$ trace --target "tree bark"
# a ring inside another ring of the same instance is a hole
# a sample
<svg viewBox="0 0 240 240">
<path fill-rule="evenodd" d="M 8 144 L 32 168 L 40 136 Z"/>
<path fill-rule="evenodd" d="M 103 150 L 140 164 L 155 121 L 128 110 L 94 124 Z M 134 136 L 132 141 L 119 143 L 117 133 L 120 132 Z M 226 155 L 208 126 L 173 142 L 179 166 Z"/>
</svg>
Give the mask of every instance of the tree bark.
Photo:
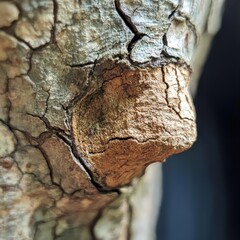
<svg viewBox="0 0 240 240">
<path fill-rule="evenodd" d="M 154 239 L 155 224 L 160 200 L 160 165 L 156 163 L 145 169 L 152 162 L 162 162 L 169 156 L 188 149 L 196 139 L 195 114 L 188 91 L 188 85 L 193 66 L 198 73 L 203 59 L 203 48 L 205 53 L 211 38 L 218 29 L 222 4 L 221 0 L 208 1 L 172 0 L 157 1 L 139 0 L 135 1 L 121 0 L 110 1 L 74 0 L 15 0 L 0 2 L 0 177 L 0 239 L 35 239 L 72 239 Z"/>
</svg>

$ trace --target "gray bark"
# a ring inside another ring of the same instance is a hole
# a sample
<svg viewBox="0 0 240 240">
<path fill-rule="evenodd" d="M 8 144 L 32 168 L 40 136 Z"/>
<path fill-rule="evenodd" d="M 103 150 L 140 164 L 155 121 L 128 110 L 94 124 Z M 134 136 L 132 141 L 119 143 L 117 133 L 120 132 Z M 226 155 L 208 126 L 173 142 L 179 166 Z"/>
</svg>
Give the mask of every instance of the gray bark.
<svg viewBox="0 0 240 240">
<path fill-rule="evenodd" d="M 105 239 L 154 239 L 155 224 L 160 200 L 160 164 L 156 163 L 145 169 L 152 162 L 162 162 L 169 156 L 188 149 L 195 141 L 196 135 L 194 111 L 188 91 L 188 85 L 193 66 L 198 73 L 211 39 L 219 27 L 222 0 L 207 1 L 171 0 L 156 1 L 142 0 L 131 1 L 51 0 L 14 0 L 12 1 L 0 1 L 0 239 L 38 240 L 43 239 Z"/>
</svg>

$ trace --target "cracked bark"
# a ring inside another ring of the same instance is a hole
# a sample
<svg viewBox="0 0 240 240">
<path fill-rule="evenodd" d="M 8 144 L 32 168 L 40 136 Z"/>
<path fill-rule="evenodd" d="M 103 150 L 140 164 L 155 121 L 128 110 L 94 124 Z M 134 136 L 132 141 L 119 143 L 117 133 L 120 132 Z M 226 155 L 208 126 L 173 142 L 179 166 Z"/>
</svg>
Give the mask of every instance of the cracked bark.
<svg viewBox="0 0 240 240">
<path fill-rule="evenodd" d="M 126 25 L 134 35 L 134 36 L 129 43 L 127 47 L 128 52 L 132 52 L 131 51 L 137 42 L 137 41 L 141 40 L 144 36 L 148 36 L 144 33 L 139 32 L 137 28 L 133 23 L 130 17 L 124 13 L 125 12 L 121 9 L 120 2 L 119 0 L 115 0 L 115 6 L 117 11 L 119 15 L 123 20 Z"/>
<path fill-rule="evenodd" d="M 130 2 L 126 0 L 98 1 L 35 0 L 0 1 L 0 239 L 35 239 L 85 239 L 154 239 L 154 229 L 159 201 L 158 196 L 160 167 L 157 163 L 145 170 L 148 165 L 189 148 L 195 140 L 195 118 L 190 96 L 187 89 L 192 69 L 196 71 L 196 56 L 205 43 L 204 39 L 209 38 L 218 30 L 222 1 L 182 1 L 170 0 L 149 2 L 145 1 Z"/>
</svg>

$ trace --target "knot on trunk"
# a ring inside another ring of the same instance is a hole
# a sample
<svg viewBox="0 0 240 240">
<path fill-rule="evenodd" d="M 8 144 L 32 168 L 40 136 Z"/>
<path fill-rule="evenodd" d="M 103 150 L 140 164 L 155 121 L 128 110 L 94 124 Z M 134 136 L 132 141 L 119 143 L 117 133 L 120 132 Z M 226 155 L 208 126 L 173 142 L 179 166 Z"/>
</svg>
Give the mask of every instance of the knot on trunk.
<svg viewBox="0 0 240 240">
<path fill-rule="evenodd" d="M 145 169 L 149 164 L 157 161 L 161 161 L 173 154 L 181 152 L 189 148 L 195 140 L 196 136 L 195 116 L 192 103 L 187 89 L 189 80 L 190 69 L 184 65 L 169 64 L 158 68 L 147 68 L 143 69 L 130 67 L 123 64 L 117 64 L 109 69 L 98 67 L 94 70 L 92 83 L 95 85 L 90 87 L 93 91 L 85 96 L 75 105 L 72 116 L 72 126 L 75 145 L 82 158 L 91 171 L 95 180 L 105 188 L 116 188 L 130 183 L 134 177 L 138 177 L 142 175 Z"/>
</svg>

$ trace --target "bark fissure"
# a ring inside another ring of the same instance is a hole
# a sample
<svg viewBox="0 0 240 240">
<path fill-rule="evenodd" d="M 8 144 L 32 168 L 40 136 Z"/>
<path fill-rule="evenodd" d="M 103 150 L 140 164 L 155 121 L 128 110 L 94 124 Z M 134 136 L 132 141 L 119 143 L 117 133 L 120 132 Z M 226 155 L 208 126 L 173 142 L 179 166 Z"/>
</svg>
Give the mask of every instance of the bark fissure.
<svg viewBox="0 0 240 240">
<path fill-rule="evenodd" d="M 165 44 L 161 52 L 162 65 L 169 63 L 173 63 L 181 65 L 182 64 L 186 64 L 187 66 L 187 64 L 184 60 L 183 61 L 180 57 L 169 54 L 165 46 L 168 46 L 166 45 Z M 167 43 L 166 36 L 164 41 L 163 39 L 163 42 Z"/>
<path fill-rule="evenodd" d="M 72 68 L 79 68 L 87 66 L 92 66 L 97 62 L 85 62 L 87 63 L 77 64 L 73 63 L 75 64 L 66 64 L 66 66 L 68 66 Z"/>
<path fill-rule="evenodd" d="M 83 68 L 89 66 L 91 67 L 87 76 L 86 82 L 83 87 L 83 90 L 86 90 L 81 92 L 83 93 L 78 94 L 69 102 L 67 106 L 64 106 L 62 105 L 63 108 L 66 112 L 69 119 L 70 121 L 71 115 L 69 111 L 77 102 L 81 100 L 81 99 L 87 91 L 88 87 L 89 81 L 91 78 L 94 72 L 95 66 L 96 68 L 97 60 L 93 61 L 95 62 L 90 62 L 83 64 L 76 64 L 66 65 L 72 68 Z"/>
<path fill-rule="evenodd" d="M 46 91 L 48 95 L 47 96 L 45 104 L 46 105 L 45 108 L 44 112 L 41 118 L 42 121 L 42 117 L 43 119 L 46 115 L 48 111 L 48 105 L 50 97 L 50 92 L 48 91 Z"/>
<path fill-rule="evenodd" d="M 198 35 L 197 30 L 195 25 L 188 16 L 187 16 L 182 13 L 181 9 L 183 6 L 183 1 L 185 0 L 179 0 L 178 4 L 176 8 L 174 10 L 169 16 L 168 18 L 172 21 L 176 18 L 180 18 L 179 17 L 183 18 L 186 22 L 189 28 L 191 29 L 195 36 L 195 40 L 197 43 L 198 39 Z"/>
<path fill-rule="evenodd" d="M 99 192 L 103 194 L 113 193 L 117 193 L 119 196 L 120 192 L 119 188 L 112 188 L 110 189 L 103 186 L 95 180 L 94 174 L 87 166 L 85 162 L 82 157 L 80 157 L 77 150 L 73 150 L 73 153 L 75 156 L 79 161 L 84 168 L 85 170 L 88 174 L 90 178 L 91 183 L 95 186 L 98 191 Z M 74 149 L 73 145 L 72 148 L 73 149 Z"/>
<path fill-rule="evenodd" d="M 195 39 L 194 38 L 195 44 L 195 45 L 197 44 L 199 39 L 199 35 L 195 25 L 188 16 L 185 15 L 181 10 L 181 9 L 183 6 L 183 0 L 179 0 L 179 1 L 176 7 L 171 13 L 168 17 L 168 18 L 170 21 L 168 29 L 167 29 L 162 38 L 163 45 L 164 45 L 161 55 L 167 59 L 175 59 L 178 63 L 179 61 L 186 64 L 186 61 L 176 56 L 170 55 L 168 52 L 167 48 L 168 46 L 169 48 L 168 43 L 167 35 L 171 26 L 172 22 L 176 20 L 179 21 L 185 21 L 187 26 L 191 30 L 194 35 Z"/>
<path fill-rule="evenodd" d="M 109 189 L 105 188 L 95 180 L 94 175 L 91 170 L 87 165 L 84 160 L 80 155 L 77 150 L 75 146 L 76 145 L 72 143 L 72 140 L 71 143 L 65 142 L 69 147 L 70 148 L 72 153 L 74 156 L 78 161 L 84 169 L 86 173 L 94 187 L 98 190 L 98 192 L 105 194 L 110 193 L 115 193 L 119 194 L 120 193 L 119 189 Z"/>
<path fill-rule="evenodd" d="M 43 122 L 48 130 L 49 130 L 53 133 L 57 134 L 61 134 L 67 137 L 67 138 L 71 138 L 71 137 L 68 133 L 67 134 L 65 130 L 58 127 L 52 126 L 49 121 L 45 116 L 42 117 L 38 115 L 32 114 L 27 112 L 26 114 L 33 117 L 40 119 L 42 122 L 43 120 Z"/>
<path fill-rule="evenodd" d="M 57 44 L 56 35 L 56 26 L 58 19 L 57 20 L 58 12 L 58 4 L 57 0 L 52 0 L 53 2 L 53 24 L 51 32 L 52 43 L 58 46 Z"/>
<path fill-rule="evenodd" d="M 38 148 L 42 154 L 42 155 L 44 158 L 47 164 L 49 170 L 49 174 L 51 179 L 52 184 L 58 187 L 61 191 L 63 193 L 67 195 L 69 195 L 60 184 L 54 181 L 54 177 L 53 170 L 51 163 L 51 162 L 48 157 L 48 156 L 44 150 L 41 146 L 38 146 Z"/>
<path fill-rule="evenodd" d="M 127 49 L 129 53 L 130 53 L 133 48 L 134 48 L 135 44 L 139 41 L 145 36 L 147 36 L 147 34 L 139 32 L 137 28 L 132 21 L 131 17 L 130 17 L 124 13 L 124 12 L 121 8 L 120 0 L 114 0 L 115 4 L 116 10 L 119 15 L 125 24 L 130 30 L 134 35 L 134 36 L 129 43 Z"/>
<path fill-rule="evenodd" d="M 167 38 L 166 34 L 167 34 L 166 32 L 163 36 L 162 41 L 164 45 L 164 46 L 168 46 Z"/>
<path fill-rule="evenodd" d="M 126 137 L 115 137 L 108 140 L 106 144 L 107 146 L 110 142 L 119 141 L 124 141 L 131 140 L 135 141 L 139 144 L 143 144 L 152 140 L 153 141 L 159 138 L 157 137 L 153 138 L 149 138 L 143 141 L 141 141 L 138 139 L 134 137 L 130 136 Z M 101 154 L 105 152 L 107 150 L 105 149 L 101 151 L 99 151 L 89 152 L 90 155 Z M 170 135 L 170 132 L 169 133 Z"/>
<path fill-rule="evenodd" d="M 179 115 L 182 115 L 180 114 L 182 110 L 181 105 L 181 99 L 180 94 L 181 88 L 177 72 L 177 69 L 174 69 L 176 78 L 177 85 L 178 87 L 178 91 L 177 91 L 179 102 L 178 100 L 178 105 Z"/>
<path fill-rule="evenodd" d="M 18 41 L 26 45 L 30 50 L 34 50 L 34 48 L 26 41 L 18 36 L 14 33 L 11 35 L 18 40 L 16 41 Z"/>
<path fill-rule="evenodd" d="M 33 53 L 37 53 L 35 52 L 41 50 L 44 48 L 48 46 L 52 43 L 51 38 L 50 41 L 46 42 L 47 43 L 42 44 L 39 46 L 35 47 L 31 46 L 31 44 L 25 40 L 18 36 L 17 36 L 15 32 L 11 34 L 17 41 L 23 44 L 24 44 L 31 50 L 29 54 L 30 54 L 30 58 L 29 56 L 30 60 L 33 54 Z M 30 63 L 29 69 L 31 69 L 31 65 Z M 27 74 L 31 71 L 29 70 L 28 70 Z"/>
<path fill-rule="evenodd" d="M 6 92 L 7 96 L 8 105 L 7 108 L 8 106 L 7 111 L 7 118 L 6 123 L 9 124 L 10 124 L 10 119 L 11 121 L 10 117 L 10 113 L 12 109 L 12 104 L 11 100 L 9 96 L 9 92 L 10 88 L 9 83 L 9 78 L 7 78 Z"/>
<path fill-rule="evenodd" d="M 48 130 L 49 129 L 50 130 L 52 134 L 56 134 L 56 136 L 62 140 L 69 148 L 74 157 L 75 157 L 84 169 L 91 182 L 100 193 L 118 193 L 119 195 L 119 189 L 109 189 L 105 188 L 100 184 L 96 181 L 95 182 L 94 176 L 92 172 L 87 165 L 84 160 L 80 155 L 78 151 L 73 143 L 72 137 L 69 135 L 62 129 L 55 127 L 51 126 L 51 125 L 46 117 L 41 117 L 37 115 L 32 115 L 34 114 L 26 113 L 29 115 L 33 117 L 36 117 L 42 120 L 45 124 Z M 42 151 L 44 151 L 43 148 Z"/>
<path fill-rule="evenodd" d="M 165 67 L 161 68 L 162 70 L 163 81 L 166 87 L 165 90 L 165 96 L 166 96 L 165 98 L 167 105 L 179 118 L 179 119 L 183 120 L 187 120 L 192 122 L 195 120 L 186 117 L 182 117 L 180 113 L 180 108 L 178 111 L 174 108 L 176 107 L 171 106 L 170 102 L 169 101 L 168 90 L 170 89 L 170 85 L 169 84 L 165 79 Z M 179 90 L 180 92 L 179 86 L 180 86 L 178 82 L 178 96 L 179 94 Z M 180 106 L 180 98 L 179 101 L 178 106 Z M 177 77 L 177 82 L 179 81 Z M 176 76 L 178 76 L 177 73 Z"/>
<path fill-rule="evenodd" d="M 168 19 L 173 20 L 171 19 L 175 17 L 173 16 L 177 13 L 175 12 L 178 12 L 179 8 L 181 8 L 183 4 L 183 0 L 179 0 L 179 1 L 176 7 L 171 13 L 168 17 Z"/>
</svg>

